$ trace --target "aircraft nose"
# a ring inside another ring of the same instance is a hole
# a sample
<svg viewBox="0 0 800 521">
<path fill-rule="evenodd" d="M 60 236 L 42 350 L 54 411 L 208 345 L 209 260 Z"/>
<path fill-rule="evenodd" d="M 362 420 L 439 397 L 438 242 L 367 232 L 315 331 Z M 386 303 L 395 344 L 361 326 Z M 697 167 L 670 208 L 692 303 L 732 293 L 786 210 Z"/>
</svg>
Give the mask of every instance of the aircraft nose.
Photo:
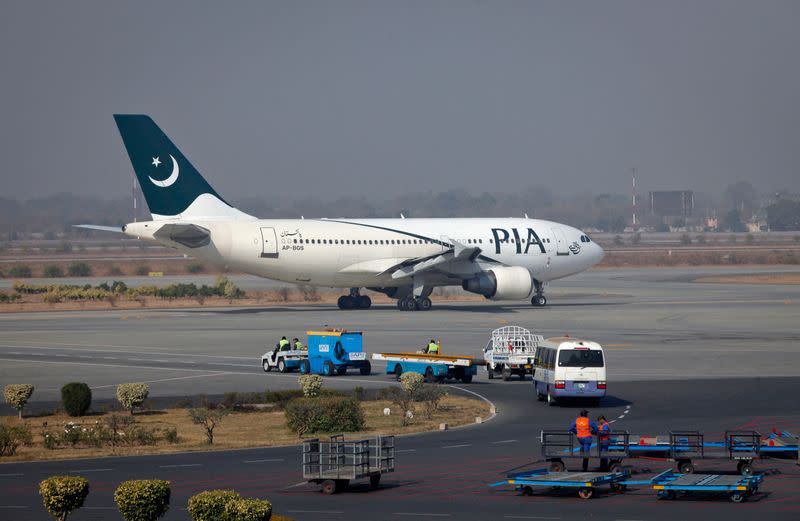
<svg viewBox="0 0 800 521">
<path fill-rule="evenodd" d="M 593 264 L 599 263 L 603 258 L 605 254 L 604 249 L 600 245 L 595 242 L 592 242 L 593 247 L 592 250 L 592 257 L 594 261 Z"/>
</svg>

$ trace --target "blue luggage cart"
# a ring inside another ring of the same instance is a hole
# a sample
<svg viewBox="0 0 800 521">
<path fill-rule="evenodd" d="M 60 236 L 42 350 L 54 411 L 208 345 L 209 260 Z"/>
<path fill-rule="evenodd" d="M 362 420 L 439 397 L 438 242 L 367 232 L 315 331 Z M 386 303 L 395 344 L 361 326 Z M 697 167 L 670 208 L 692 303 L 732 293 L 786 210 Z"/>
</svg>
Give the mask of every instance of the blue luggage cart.
<svg viewBox="0 0 800 521">
<path fill-rule="evenodd" d="M 533 495 L 534 487 L 550 487 L 554 489 L 567 488 L 576 488 L 580 498 L 587 499 L 592 498 L 596 490 L 602 486 L 608 486 L 611 491 L 624 490 L 626 486 L 622 483 L 631 475 L 627 469 L 621 469 L 616 472 L 552 472 L 548 468 L 509 474 L 506 480 L 488 485 L 494 487 L 510 484 L 525 495 Z"/>
<path fill-rule="evenodd" d="M 681 474 L 669 469 L 647 480 L 628 480 L 620 482 L 621 486 L 649 485 L 657 492 L 660 499 L 675 499 L 678 493 L 699 492 L 712 493 L 716 492 L 728 494 L 732 501 L 738 503 L 757 492 L 759 486 L 763 480 L 763 475 L 740 476 L 734 475 L 702 474 Z"/>
</svg>

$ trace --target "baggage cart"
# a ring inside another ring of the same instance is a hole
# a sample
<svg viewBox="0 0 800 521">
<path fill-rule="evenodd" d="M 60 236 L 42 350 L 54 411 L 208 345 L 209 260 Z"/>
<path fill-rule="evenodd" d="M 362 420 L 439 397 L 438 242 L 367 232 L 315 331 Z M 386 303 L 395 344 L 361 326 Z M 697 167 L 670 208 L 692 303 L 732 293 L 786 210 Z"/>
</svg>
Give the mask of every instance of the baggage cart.
<svg viewBox="0 0 800 521">
<path fill-rule="evenodd" d="M 509 484 L 514 485 L 515 489 L 528 496 L 533 495 L 534 487 L 550 487 L 554 489 L 567 488 L 576 488 L 579 496 L 584 499 L 592 498 L 599 486 L 607 486 L 612 490 L 624 490 L 625 486 L 621 484 L 630 476 L 628 469 L 621 469 L 617 472 L 553 472 L 548 469 L 537 469 L 508 475 L 506 480 L 489 485 L 493 487 Z"/>
<path fill-rule="evenodd" d="M 629 456 L 629 433 L 625 431 L 615 431 L 609 435 L 608 445 L 601 446 L 595 436 L 588 452 L 583 453 L 577 437 L 574 433 L 562 431 L 542 431 L 540 437 L 542 459 L 550 463 L 549 470 L 553 472 L 562 472 L 566 470 L 565 460 L 591 458 L 606 460 L 610 472 L 622 471 L 622 461 Z"/>
<path fill-rule="evenodd" d="M 352 480 L 368 479 L 371 489 L 377 488 L 384 473 L 394 472 L 395 464 L 395 455 L 394 436 L 379 436 L 368 438 L 348 440 L 342 435 L 334 435 L 327 441 L 312 439 L 304 442 L 302 448 L 302 476 L 307 482 L 320 484 L 322 493 L 329 495 L 345 490 Z"/>
<path fill-rule="evenodd" d="M 763 475 L 740 476 L 734 475 L 704 474 L 681 474 L 669 469 L 647 480 L 627 480 L 620 483 L 625 486 L 646 485 L 652 486 L 652 490 L 657 491 L 659 499 L 675 499 L 679 493 L 701 492 L 710 493 L 718 492 L 729 495 L 731 501 L 738 503 L 757 492 L 759 486 L 763 480 Z"/>
</svg>

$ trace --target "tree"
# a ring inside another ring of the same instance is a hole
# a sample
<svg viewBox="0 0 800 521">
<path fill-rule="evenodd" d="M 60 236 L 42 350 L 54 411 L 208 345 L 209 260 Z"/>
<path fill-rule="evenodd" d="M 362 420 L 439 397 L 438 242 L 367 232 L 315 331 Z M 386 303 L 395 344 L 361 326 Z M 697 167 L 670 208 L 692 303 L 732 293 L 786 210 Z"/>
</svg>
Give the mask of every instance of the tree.
<svg viewBox="0 0 800 521">
<path fill-rule="evenodd" d="M 21 419 L 23 414 L 23 409 L 34 390 L 34 386 L 30 384 L 7 384 L 4 389 L 4 397 L 6 402 L 18 411 L 19 418 Z"/>
<path fill-rule="evenodd" d="M 170 482 L 161 480 L 130 480 L 122 483 L 116 490 L 114 494 L 114 499 L 122 516 L 125 521 L 154 521 L 165 515 L 169 509 L 170 493 Z"/>
<path fill-rule="evenodd" d="M 61 389 L 62 404 L 66 412 L 71 416 L 81 416 L 85 414 L 91 405 L 92 395 L 91 390 L 87 384 L 78 382 L 73 382 L 64 385 Z"/>
<path fill-rule="evenodd" d="M 229 409 L 202 407 L 189 409 L 189 415 L 193 424 L 200 425 L 204 428 L 208 444 L 213 444 L 214 434 L 214 429 L 223 419 L 229 413 Z"/>
<path fill-rule="evenodd" d="M 770 230 L 779 231 L 800 230 L 800 202 L 794 202 L 786 199 L 782 199 L 767 207 L 767 219 Z"/>
<path fill-rule="evenodd" d="M 131 415 L 134 415 L 134 407 L 141 407 L 143 403 L 147 398 L 149 394 L 149 386 L 144 383 L 124 383 L 117 386 L 116 394 L 118 402 L 126 409 L 130 410 Z"/>
<path fill-rule="evenodd" d="M 739 210 L 733 207 L 726 215 L 723 220 L 723 226 L 725 230 L 732 232 L 742 232 L 747 231 L 747 228 L 744 224 L 741 219 Z"/>
<path fill-rule="evenodd" d="M 60 521 L 64 521 L 71 512 L 83 506 L 83 504 L 89 492 L 89 482 L 84 478 L 76 476 L 54 476 L 41 481 L 39 490 L 46 510 Z"/>
</svg>

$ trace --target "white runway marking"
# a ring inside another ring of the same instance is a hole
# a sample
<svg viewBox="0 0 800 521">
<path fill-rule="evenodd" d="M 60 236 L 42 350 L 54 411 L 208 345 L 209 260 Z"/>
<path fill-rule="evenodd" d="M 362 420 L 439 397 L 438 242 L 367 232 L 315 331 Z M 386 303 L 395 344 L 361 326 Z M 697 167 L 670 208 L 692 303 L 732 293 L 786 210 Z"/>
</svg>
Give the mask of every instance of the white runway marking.
<svg viewBox="0 0 800 521">
<path fill-rule="evenodd" d="M 437 513 L 424 513 L 402 512 L 397 512 L 392 515 L 401 516 L 412 516 L 435 517 L 451 517 L 453 514 Z"/>
<path fill-rule="evenodd" d="M 113 471 L 113 469 L 109 468 L 99 468 L 97 469 L 80 469 L 70 470 L 67 472 L 72 473 L 83 473 L 100 472 L 104 472 Z"/>
<path fill-rule="evenodd" d="M 152 380 L 146 380 L 141 383 L 156 383 L 170 381 L 190 379 L 212 377 L 227 375 L 230 373 L 220 372 L 212 373 L 200 375 L 194 375 L 179 377 L 167 378 Z M 94 389 L 113 388 L 117 386 L 117 384 L 109 384 L 111 385 L 95 386 L 90 389 Z"/>
<path fill-rule="evenodd" d="M 196 463 L 194 464 L 182 464 L 162 465 L 158 467 L 160 468 L 179 468 L 198 467 L 203 465 L 200 463 Z"/>
<path fill-rule="evenodd" d="M 412 452 L 416 452 L 416 449 L 403 449 L 401 450 L 396 450 L 395 453 L 403 453 Z"/>
<path fill-rule="evenodd" d="M 456 445 L 443 446 L 442 449 L 448 449 L 457 448 L 468 447 L 472 445 L 470 444 L 460 444 Z"/>
<path fill-rule="evenodd" d="M 273 459 L 268 459 L 248 460 L 244 460 L 241 462 L 248 464 L 256 463 L 271 462 L 280 462 L 285 461 L 284 459 L 280 458 L 277 458 Z"/>
<path fill-rule="evenodd" d="M 492 442 L 492 444 L 500 444 L 515 443 L 519 441 L 515 439 L 510 439 L 512 440 L 504 440 Z"/>
<path fill-rule="evenodd" d="M 313 513 L 322 514 L 344 514 L 344 511 L 321 510 L 288 510 L 289 513 L 308 513 L 315 514 Z"/>
</svg>

